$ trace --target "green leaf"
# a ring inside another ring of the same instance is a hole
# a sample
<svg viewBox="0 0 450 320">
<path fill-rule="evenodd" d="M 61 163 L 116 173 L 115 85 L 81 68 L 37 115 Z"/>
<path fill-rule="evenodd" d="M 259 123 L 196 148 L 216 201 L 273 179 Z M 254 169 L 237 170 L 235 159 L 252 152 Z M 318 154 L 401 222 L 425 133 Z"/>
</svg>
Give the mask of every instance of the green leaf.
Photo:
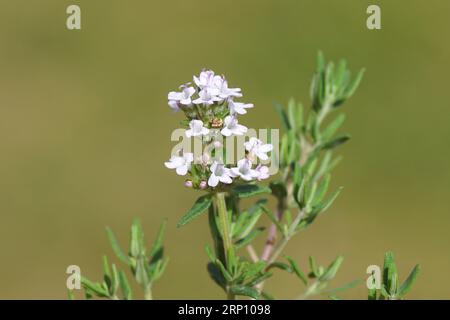
<svg viewBox="0 0 450 320">
<path fill-rule="evenodd" d="M 242 184 L 244 185 L 239 185 L 232 189 L 232 192 L 238 196 L 240 198 L 245 198 L 260 194 L 267 193 L 271 193 L 271 189 L 267 186 L 262 186 L 254 184 Z"/>
<path fill-rule="evenodd" d="M 362 280 L 355 280 L 351 282 L 337 288 L 334 288 L 326 291 L 323 293 L 328 293 L 332 294 L 337 292 L 341 292 L 346 290 L 351 289 L 355 287 L 363 282 Z"/>
<path fill-rule="evenodd" d="M 123 296 L 124 299 L 127 300 L 132 300 L 132 292 L 129 283 L 125 274 L 121 269 L 119 272 L 119 281 Z"/>
<path fill-rule="evenodd" d="M 267 203 L 267 199 L 259 199 L 254 205 L 250 207 L 248 211 L 239 214 L 236 222 L 233 226 L 233 236 L 239 239 L 246 237 L 253 229 L 262 214 L 262 206 Z"/>
<path fill-rule="evenodd" d="M 274 107 L 280 119 L 285 130 L 288 131 L 291 129 L 291 126 L 290 126 L 288 117 L 286 113 L 279 103 L 274 103 Z"/>
<path fill-rule="evenodd" d="M 395 295 L 398 287 L 398 279 L 397 270 L 394 259 L 394 255 L 393 252 L 389 251 L 385 253 L 383 271 L 383 283 L 387 291 L 391 296 Z"/>
<path fill-rule="evenodd" d="M 340 187 L 335 191 L 324 201 L 318 205 L 313 208 L 313 211 L 315 214 L 325 212 L 332 204 L 338 196 L 342 190 L 343 188 L 344 187 Z"/>
<path fill-rule="evenodd" d="M 320 276 L 319 281 L 328 281 L 334 278 L 342 263 L 344 259 L 342 256 L 338 256 L 330 265 L 322 275 Z"/>
<path fill-rule="evenodd" d="M 289 262 L 292 269 L 297 277 L 306 285 L 307 285 L 307 281 L 308 282 L 306 277 L 299 267 L 297 263 L 290 257 L 289 256 L 285 256 L 286 258 Z"/>
<path fill-rule="evenodd" d="M 344 113 L 341 113 L 323 130 L 322 135 L 323 140 L 327 141 L 332 138 L 332 137 L 342 125 L 344 122 L 346 117 Z"/>
<path fill-rule="evenodd" d="M 358 73 L 354 79 L 348 86 L 346 89 L 344 94 L 347 99 L 353 95 L 358 87 L 364 75 L 365 71 L 365 69 L 361 69 Z"/>
<path fill-rule="evenodd" d="M 211 261 L 215 261 L 217 258 L 209 246 L 210 245 L 205 245 L 205 250 L 210 260 Z"/>
<path fill-rule="evenodd" d="M 262 290 L 261 295 L 265 300 L 273 300 L 275 299 L 274 296 L 265 291 L 263 291 Z"/>
<path fill-rule="evenodd" d="M 405 296 L 410 290 L 418 275 L 420 271 L 420 265 L 416 265 L 411 272 L 405 281 L 401 286 L 399 290 L 397 295 L 401 298 Z"/>
<path fill-rule="evenodd" d="M 130 244 L 129 249 L 129 253 L 131 257 L 137 258 L 143 251 L 144 250 L 143 245 L 143 234 L 142 230 L 141 225 L 138 219 L 134 219 L 131 228 Z"/>
<path fill-rule="evenodd" d="M 107 235 L 112 247 L 113 251 L 119 259 L 120 260 L 128 265 L 130 263 L 130 259 L 129 258 L 122 250 L 112 231 L 109 227 L 106 227 Z"/>
<path fill-rule="evenodd" d="M 208 209 L 211 205 L 212 201 L 211 195 L 204 195 L 197 199 L 193 206 L 180 220 L 177 225 L 177 227 L 180 227 L 185 225 L 198 216 Z"/>
<path fill-rule="evenodd" d="M 219 268 L 221 272 L 221 273 L 228 282 L 231 282 L 233 279 L 232 275 L 230 274 L 223 264 L 218 258 L 215 262 L 216 264 Z"/>
<path fill-rule="evenodd" d="M 238 248 L 238 249 L 252 242 L 258 235 L 262 233 L 265 229 L 264 227 L 261 227 L 254 230 L 253 230 L 247 235 L 245 237 L 238 240 L 235 243 L 236 248 Z"/>
<path fill-rule="evenodd" d="M 291 266 L 285 263 L 279 262 L 272 262 L 267 268 L 267 270 L 269 270 L 273 268 L 277 268 L 289 272 L 287 273 L 292 273 L 293 270 L 292 270 Z"/>
<path fill-rule="evenodd" d="M 235 295 L 247 296 L 253 298 L 253 299 L 257 299 L 259 298 L 259 294 L 258 290 L 252 287 L 245 286 L 241 285 L 235 285 L 230 288 L 231 293 L 232 293 Z"/>
<path fill-rule="evenodd" d="M 312 205 L 314 206 L 320 203 L 323 199 L 328 189 L 329 183 L 331 178 L 329 174 L 328 174 L 321 180 L 314 194 Z"/>
<path fill-rule="evenodd" d="M 251 278 L 258 274 L 259 273 L 263 272 L 263 271 L 266 266 L 266 262 L 262 260 L 259 261 L 255 263 L 249 263 L 247 264 L 245 269 L 246 269 L 243 274 L 245 278 Z"/>
<path fill-rule="evenodd" d="M 86 278 L 82 276 L 81 277 L 81 283 L 85 289 L 87 289 L 94 293 L 98 296 L 101 297 L 109 297 L 109 295 L 108 291 L 103 288 L 99 283 L 95 283 Z"/>
<path fill-rule="evenodd" d="M 345 59 L 342 59 L 339 63 L 336 70 L 334 85 L 339 88 L 344 83 L 346 76 L 347 75 L 348 75 L 347 67 L 347 63 Z"/>
<path fill-rule="evenodd" d="M 106 255 L 103 255 L 102 259 L 103 265 L 103 273 L 105 277 L 110 278 L 111 278 L 111 273 L 110 271 L 108 259 Z"/>
<path fill-rule="evenodd" d="M 297 113 L 295 101 L 293 98 L 291 98 L 288 103 L 288 118 L 291 129 L 292 127 L 293 132 L 295 132 L 298 127 L 297 122 Z"/>
<path fill-rule="evenodd" d="M 160 227 L 157 235 L 154 241 L 150 250 L 149 257 L 152 263 L 162 258 L 163 254 L 163 239 L 167 223 L 167 219 L 164 219 Z"/>
<path fill-rule="evenodd" d="M 112 264 L 111 268 L 112 272 L 112 283 L 110 293 L 111 295 L 115 295 L 119 287 L 119 283 L 120 284 L 118 271 L 115 264 Z"/>
<path fill-rule="evenodd" d="M 351 138 L 350 135 L 343 135 L 324 143 L 321 147 L 321 149 L 325 149 L 325 150 L 329 149 L 333 149 L 343 144 L 349 140 Z"/>
<path fill-rule="evenodd" d="M 149 284 L 149 276 L 147 273 L 147 269 L 145 263 L 144 257 L 139 257 L 137 260 L 135 274 L 135 278 L 137 283 L 145 287 Z"/>
<path fill-rule="evenodd" d="M 271 221 L 271 222 L 275 224 L 279 232 L 280 231 L 282 234 L 284 231 L 282 225 L 280 223 L 273 213 L 264 206 L 262 206 L 263 211 Z"/>
<path fill-rule="evenodd" d="M 318 270 L 315 259 L 313 256 L 309 256 L 309 264 L 311 272 L 311 274 L 315 276 L 316 277 L 320 276 L 319 275 Z"/>
<path fill-rule="evenodd" d="M 324 55 L 322 51 L 318 51 L 317 58 L 316 71 L 318 72 L 322 72 L 325 67 L 325 59 Z"/>
<path fill-rule="evenodd" d="M 270 272 L 266 272 L 258 276 L 251 281 L 246 285 L 249 287 L 253 287 L 262 282 L 266 280 L 272 276 L 272 273 Z"/>
<path fill-rule="evenodd" d="M 207 267 L 208 273 L 213 281 L 222 288 L 225 289 L 226 285 L 226 281 L 219 268 L 215 263 L 211 262 L 207 264 Z"/>
</svg>

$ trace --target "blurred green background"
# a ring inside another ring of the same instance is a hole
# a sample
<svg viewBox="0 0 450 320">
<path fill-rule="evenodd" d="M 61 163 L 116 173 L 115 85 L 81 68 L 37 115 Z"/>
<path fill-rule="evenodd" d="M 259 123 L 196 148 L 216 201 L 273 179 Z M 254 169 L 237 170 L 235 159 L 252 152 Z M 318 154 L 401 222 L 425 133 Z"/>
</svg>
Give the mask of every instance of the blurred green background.
<svg viewBox="0 0 450 320">
<path fill-rule="evenodd" d="M 163 218 L 169 218 L 166 252 L 171 258 L 167 272 L 154 289 L 155 298 L 223 298 L 222 292 L 210 281 L 205 269 L 207 259 L 203 246 L 211 241 L 204 217 L 181 229 L 174 228 L 177 220 L 191 205 L 198 194 L 183 187 L 183 180 L 163 166 L 173 145 L 169 136 L 182 117 L 171 113 L 166 102 L 167 93 L 206 67 L 227 75 L 231 85 L 243 88 L 245 100 L 256 105 L 242 121 L 250 127 L 280 127 L 272 106 L 273 101 L 286 102 L 291 96 L 309 104 L 308 90 L 317 51 L 321 48 L 330 59 L 348 58 L 352 70 L 367 67 L 366 76 L 358 92 L 345 107 L 348 117 L 346 128 L 354 137 L 340 152 L 346 157 L 333 176 L 333 184 L 345 186 L 344 192 L 331 210 L 288 246 L 287 251 L 306 269 L 306 257 L 313 253 L 323 265 L 340 253 L 346 258 L 334 286 L 365 277 L 367 265 L 382 263 L 384 250 L 395 251 L 402 280 L 417 262 L 424 268 L 409 298 L 450 298 L 450 278 L 445 271 L 450 268 L 449 189 L 450 100 L 448 86 L 450 43 L 450 2 L 441 0 L 365 1 L 356 0 L 228 1 L 122 1 L 0 0 L 0 298 L 66 298 L 66 266 L 76 263 L 89 278 L 100 278 L 102 253 L 112 254 L 103 228 L 110 225 L 124 243 L 133 217 L 140 218 L 150 242 Z M 279 298 L 290 298 L 302 292 L 304 287 L 291 276 L 278 272 L 277 280 L 269 282 L 267 288 Z M 77 3 L 82 9 L 82 31 L 68 31 L 65 26 L 66 6 Z M 365 27 L 368 4 L 380 4 L 382 11 L 382 30 L 372 32 Z M 363 285 L 344 294 L 345 298 L 366 298 L 366 289 Z"/>
</svg>

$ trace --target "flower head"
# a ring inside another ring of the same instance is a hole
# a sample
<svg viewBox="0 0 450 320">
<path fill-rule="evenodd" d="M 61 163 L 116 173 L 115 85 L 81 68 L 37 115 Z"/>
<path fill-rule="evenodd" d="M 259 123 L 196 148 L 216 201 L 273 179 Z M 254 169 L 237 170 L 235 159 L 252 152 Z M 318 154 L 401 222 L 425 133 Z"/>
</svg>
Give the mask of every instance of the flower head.
<svg viewBox="0 0 450 320">
<path fill-rule="evenodd" d="M 203 122 L 200 120 L 191 120 L 189 124 L 190 129 L 186 130 L 186 132 L 185 133 L 188 138 L 197 136 L 206 135 L 209 133 L 209 129 L 203 126 Z"/>
<path fill-rule="evenodd" d="M 176 173 L 183 176 L 187 174 L 187 173 L 190 168 L 193 161 L 193 154 L 191 153 L 185 153 L 181 156 L 172 155 L 168 162 L 165 162 L 165 166 L 170 169 L 176 169 Z"/>
<path fill-rule="evenodd" d="M 181 92 L 175 92 L 173 91 L 168 93 L 168 100 L 177 102 L 183 105 L 190 105 L 192 101 L 191 99 L 192 95 L 197 91 L 192 87 L 185 86 L 182 90 Z"/>
<path fill-rule="evenodd" d="M 236 117 L 232 116 L 226 116 L 224 120 L 224 127 L 221 131 L 222 135 L 227 137 L 233 135 L 242 135 L 246 133 L 247 132 L 247 128 L 245 126 L 238 124 L 238 121 Z"/>
<path fill-rule="evenodd" d="M 217 95 L 218 94 L 218 90 L 214 88 L 208 87 L 204 87 L 199 93 L 199 98 L 193 101 L 196 105 L 197 104 L 211 105 L 221 100 Z"/>
<path fill-rule="evenodd" d="M 219 97 L 223 99 L 227 99 L 231 97 L 242 97 L 241 89 L 239 88 L 230 88 L 229 89 L 227 80 L 223 79 L 217 80 L 219 81 L 216 80 L 214 84 L 218 88 L 219 92 Z"/>
<path fill-rule="evenodd" d="M 250 181 L 258 177 L 259 175 L 260 174 L 250 167 L 252 167 L 252 162 L 248 159 L 244 158 L 244 159 L 239 160 L 237 164 L 237 167 L 231 168 L 231 172 L 232 176 L 237 177 L 239 177 L 246 181 Z"/>
<path fill-rule="evenodd" d="M 218 161 L 214 161 L 210 168 L 211 174 L 208 180 L 208 185 L 212 187 L 216 187 L 220 181 L 221 182 L 227 184 L 233 183 L 232 182 L 232 181 L 230 169 L 226 168 L 225 167 L 222 163 Z"/>
<path fill-rule="evenodd" d="M 229 100 L 228 102 L 228 106 L 231 115 L 240 114 L 242 115 L 247 113 L 247 108 L 253 108 L 254 105 L 252 104 L 248 104 L 237 102 L 232 101 L 234 100 Z"/>
<path fill-rule="evenodd" d="M 210 87 L 212 86 L 214 82 L 219 80 L 220 76 L 215 76 L 215 75 L 214 71 L 210 70 L 205 70 L 200 73 L 199 77 L 193 76 L 194 83 L 200 88 L 202 89 L 206 87 Z"/>
<path fill-rule="evenodd" d="M 273 147 L 271 144 L 265 144 L 260 140 L 254 137 L 251 137 L 248 142 L 244 142 L 245 149 L 250 153 L 258 157 L 258 158 L 262 160 L 266 160 L 269 158 L 268 157 L 267 153 L 271 151 L 272 151 Z"/>
</svg>

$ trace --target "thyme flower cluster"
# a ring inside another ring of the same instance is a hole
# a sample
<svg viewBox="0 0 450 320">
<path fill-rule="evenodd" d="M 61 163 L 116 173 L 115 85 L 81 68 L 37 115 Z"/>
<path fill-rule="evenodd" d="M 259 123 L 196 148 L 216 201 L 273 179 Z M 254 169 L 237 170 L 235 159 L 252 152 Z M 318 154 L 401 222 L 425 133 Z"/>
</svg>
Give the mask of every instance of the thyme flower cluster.
<svg viewBox="0 0 450 320">
<path fill-rule="evenodd" d="M 217 75 L 211 70 L 203 70 L 198 77 L 193 76 L 193 83 L 188 83 L 179 87 L 180 91 L 173 91 L 168 93 L 168 106 L 176 112 L 182 111 L 187 118 L 185 134 L 187 138 L 200 138 L 214 146 L 212 152 L 204 152 L 197 160 L 192 153 L 179 150 L 178 155 L 174 155 L 164 164 L 167 168 L 176 170 L 176 174 L 189 177 L 185 182 L 185 186 L 201 189 L 215 188 L 222 185 L 228 185 L 239 179 L 246 182 L 265 179 L 269 178 L 269 167 L 262 165 L 256 165 L 257 160 L 269 160 L 268 152 L 272 151 L 273 147 L 252 136 L 244 145 L 247 155 L 233 166 L 225 165 L 217 150 L 223 147 L 223 138 L 247 134 L 247 128 L 239 123 L 238 116 L 246 114 L 248 108 L 253 108 L 253 104 L 235 101 L 243 96 L 240 88 L 229 88 L 228 82 L 224 76 Z"/>
</svg>

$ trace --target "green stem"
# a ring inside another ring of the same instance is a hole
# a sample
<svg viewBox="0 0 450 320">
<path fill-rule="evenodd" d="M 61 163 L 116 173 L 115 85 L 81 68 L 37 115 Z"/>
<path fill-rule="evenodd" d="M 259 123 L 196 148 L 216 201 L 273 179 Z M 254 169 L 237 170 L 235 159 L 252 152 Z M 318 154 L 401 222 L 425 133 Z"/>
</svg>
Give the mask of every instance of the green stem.
<svg viewBox="0 0 450 320">
<path fill-rule="evenodd" d="M 236 300 L 236 298 L 234 294 L 229 291 L 227 293 L 227 299 L 230 300 Z"/>
<path fill-rule="evenodd" d="M 224 248 L 225 264 L 230 272 L 232 271 L 232 267 L 231 262 L 234 255 L 234 247 L 233 247 L 231 235 L 229 227 L 229 223 L 228 212 L 226 206 L 225 197 L 225 193 L 221 192 L 216 193 L 216 203 L 218 211 L 219 221 L 220 226 L 219 227 L 222 236 L 223 244 Z M 235 295 L 231 292 L 228 287 L 226 288 L 227 294 L 227 300 L 235 300 Z"/>
<path fill-rule="evenodd" d="M 230 256 L 234 255 L 231 236 L 229 228 L 229 222 L 225 199 L 225 193 L 221 192 L 216 193 L 216 200 L 218 211 L 219 220 L 220 226 L 220 231 L 222 236 L 226 261 L 226 263 L 229 269 L 230 265 Z"/>
<path fill-rule="evenodd" d="M 144 290 L 144 299 L 147 300 L 153 300 L 152 291 L 150 287 L 150 286 Z"/>
</svg>

